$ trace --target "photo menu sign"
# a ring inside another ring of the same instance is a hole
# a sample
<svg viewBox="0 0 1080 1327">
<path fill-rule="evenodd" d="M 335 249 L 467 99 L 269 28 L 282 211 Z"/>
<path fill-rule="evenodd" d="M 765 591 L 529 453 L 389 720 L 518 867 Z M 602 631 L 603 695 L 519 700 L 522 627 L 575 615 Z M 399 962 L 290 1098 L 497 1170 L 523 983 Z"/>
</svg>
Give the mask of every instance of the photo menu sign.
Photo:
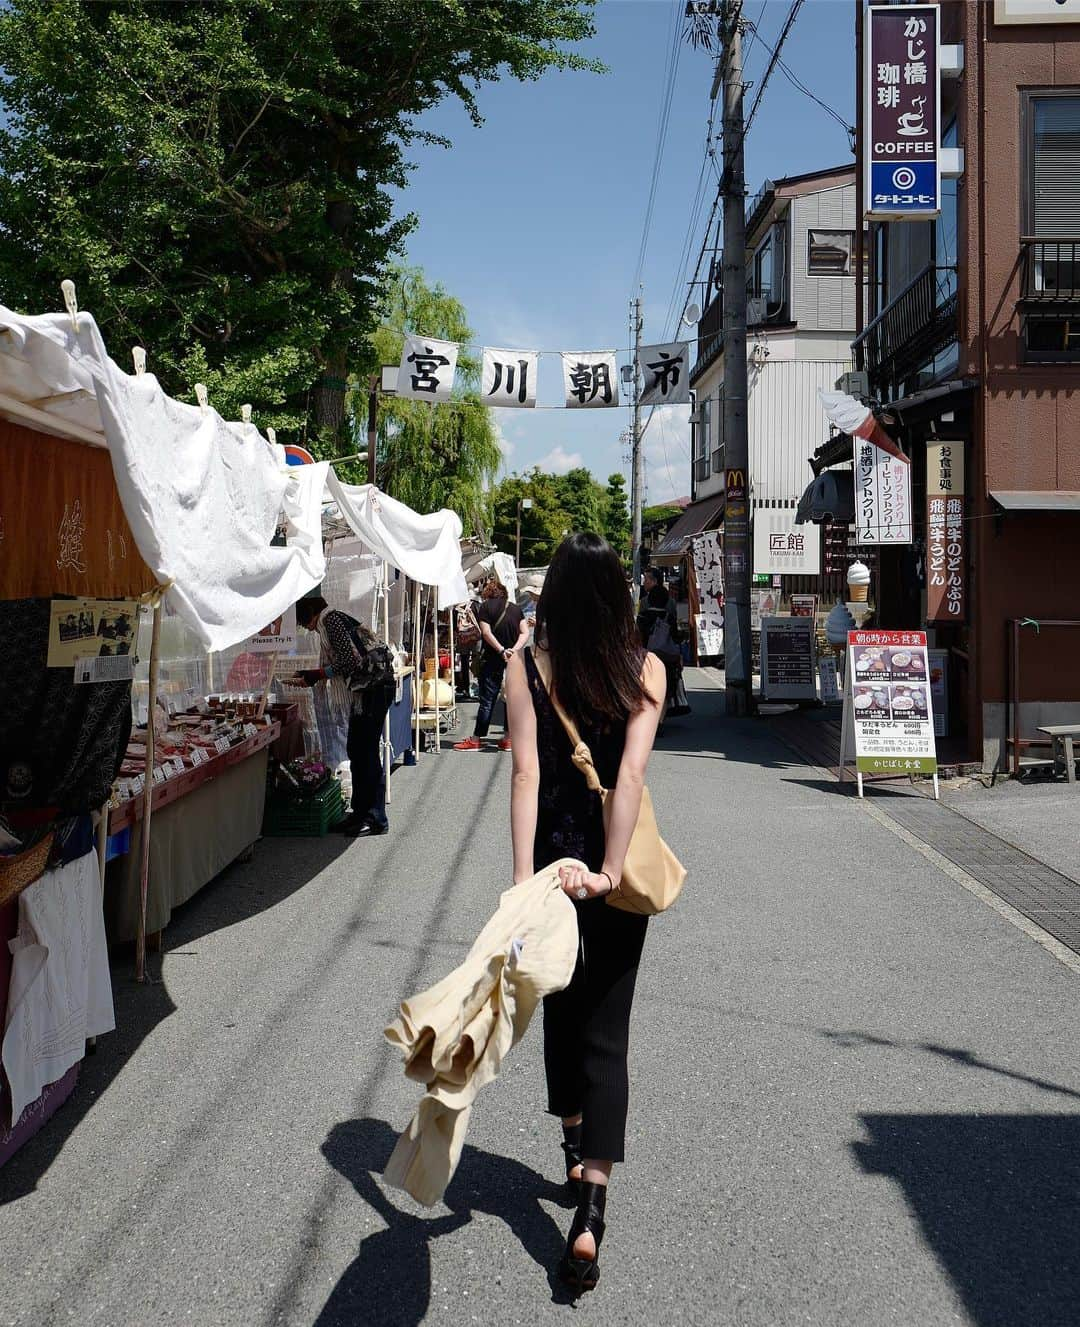
<svg viewBox="0 0 1080 1327">
<path fill-rule="evenodd" d="M 938 4 L 919 5 L 872 5 L 868 8 L 864 44 L 866 102 L 863 121 L 867 216 L 876 219 L 934 218 L 940 211 L 940 43 Z"/>
<path fill-rule="evenodd" d="M 861 774 L 937 774 L 937 763 L 926 632 L 865 630 L 848 633 L 847 688 L 846 703 L 850 708 L 847 718 L 853 728 L 856 770 Z"/>
</svg>

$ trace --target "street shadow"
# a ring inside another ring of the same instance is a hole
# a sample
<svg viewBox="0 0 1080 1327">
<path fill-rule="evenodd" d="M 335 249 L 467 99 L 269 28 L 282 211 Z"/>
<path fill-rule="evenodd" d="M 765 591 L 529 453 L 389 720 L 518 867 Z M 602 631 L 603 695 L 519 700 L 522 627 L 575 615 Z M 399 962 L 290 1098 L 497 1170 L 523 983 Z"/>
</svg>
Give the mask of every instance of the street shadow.
<svg viewBox="0 0 1080 1327">
<path fill-rule="evenodd" d="M 391 1203 L 374 1177 L 384 1171 L 398 1136 L 383 1120 L 363 1117 L 333 1127 L 321 1151 L 387 1225 L 362 1241 L 352 1265 L 344 1273 L 315 1321 L 315 1327 L 417 1327 L 425 1318 L 431 1299 L 431 1242 L 466 1225 L 477 1212 L 496 1216 L 506 1224 L 532 1259 L 547 1273 L 554 1301 L 570 1303 L 572 1296 L 559 1284 L 555 1271 L 564 1248 L 565 1236 L 541 1205 L 541 1199 L 566 1205 L 566 1190 L 518 1161 L 465 1145 L 459 1167 L 442 1204 L 450 1211 L 436 1216 L 415 1215 Z"/>
<path fill-rule="evenodd" d="M 1076 1232 L 1080 1219 L 1080 1115 L 901 1115 L 871 1114 L 860 1117 L 870 1139 L 850 1144 L 857 1160 L 868 1174 L 886 1177 L 900 1186 L 926 1241 L 953 1282 L 972 1323 L 980 1327 L 1075 1327 L 1080 1297 L 1080 1260 L 1076 1255 Z"/>
<path fill-rule="evenodd" d="M 914 1051 L 931 1055 L 947 1060 L 959 1067 L 973 1069 L 1002 1077 L 1034 1087 L 1039 1090 L 1080 1101 L 1080 1090 L 1046 1079 L 1012 1070 L 981 1057 L 969 1050 L 923 1041 L 901 1041 L 861 1031 L 818 1028 L 818 1033 L 843 1049 L 857 1049 L 865 1047 Z"/>
</svg>

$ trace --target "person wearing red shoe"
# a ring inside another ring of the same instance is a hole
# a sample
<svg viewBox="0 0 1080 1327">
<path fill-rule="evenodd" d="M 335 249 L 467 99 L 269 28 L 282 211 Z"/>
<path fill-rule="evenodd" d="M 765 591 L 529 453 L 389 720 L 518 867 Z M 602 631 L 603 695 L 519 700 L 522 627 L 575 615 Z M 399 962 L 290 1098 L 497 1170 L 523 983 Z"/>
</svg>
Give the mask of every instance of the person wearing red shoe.
<svg viewBox="0 0 1080 1327">
<path fill-rule="evenodd" d="M 455 744 L 454 749 L 460 751 L 476 751 L 481 749 L 482 741 L 488 734 L 493 710 L 501 690 L 507 663 L 524 648 L 529 636 L 529 625 L 519 607 L 510 602 L 506 591 L 498 580 L 493 577 L 486 582 L 481 593 L 481 601 L 473 613 L 483 641 L 484 656 L 479 675 L 479 703 L 473 736 Z M 511 747 L 509 734 L 505 733 L 498 745 L 500 750 L 509 751 Z"/>
</svg>

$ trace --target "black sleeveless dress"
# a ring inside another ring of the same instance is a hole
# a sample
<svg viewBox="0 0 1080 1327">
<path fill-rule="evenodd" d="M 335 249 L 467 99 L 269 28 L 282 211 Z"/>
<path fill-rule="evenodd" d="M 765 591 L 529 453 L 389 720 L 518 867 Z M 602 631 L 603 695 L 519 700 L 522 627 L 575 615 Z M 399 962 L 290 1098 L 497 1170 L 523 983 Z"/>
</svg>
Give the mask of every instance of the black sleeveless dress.
<svg viewBox="0 0 1080 1327">
<path fill-rule="evenodd" d="M 592 1159 L 623 1161 L 629 1089 L 627 1063 L 630 1016 L 638 967 L 649 918 L 609 907 L 602 897 L 575 902 L 581 946 L 570 986 L 544 999 L 544 1052 L 549 1112 L 564 1118 L 583 1115 L 583 1156 Z M 589 791 L 582 774 L 572 763 L 570 741 L 544 686 L 530 649 L 523 655 L 535 712 L 540 773 L 533 867 L 538 870 L 565 855 L 580 859 L 596 872 L 603 866 L 605 843 L 600 795 Z M 589 745 L 603 787 L 614 789 L 626 739 L 626 720 L 616 723 L 579 725 L 582 740 Z"/>
<path fill-rule="evenodd" d="M 600 870 L 605 850 L 601 797 L 587 788 L 584 777 L 571 760 L 571 742 L 552 704 L 530 648 L 523 652 L 535 712 L 540 776 L 537 823 L 534 852 L 534 869 L 538 870 L 561 857 L 575 857 L 585 862 L 593 872 Z M 609 790 L 615 786 L 626 740 L 626 719 L 617 722 L 578 725 L 582 739 L 589 747 L 602 785 Z"/>
</svg>

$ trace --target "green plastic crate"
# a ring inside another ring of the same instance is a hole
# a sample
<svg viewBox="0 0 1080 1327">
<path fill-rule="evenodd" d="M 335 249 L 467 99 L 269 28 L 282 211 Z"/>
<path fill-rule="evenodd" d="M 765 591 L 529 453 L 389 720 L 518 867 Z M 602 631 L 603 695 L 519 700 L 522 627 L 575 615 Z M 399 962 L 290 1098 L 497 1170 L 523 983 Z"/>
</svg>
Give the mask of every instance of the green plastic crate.
<svg viewBox="0 0 1080 1327">
<path fill-rule="evenodd" d="M 328 784 L 311 798 L 288 798 L 275 793 L 267 801 L 263 829 L 264 836 L 290 837 L 322 837 L 345 818 L 345 809 L 341 783 L 336 779 L 331 779 Z"/>
</svg>

